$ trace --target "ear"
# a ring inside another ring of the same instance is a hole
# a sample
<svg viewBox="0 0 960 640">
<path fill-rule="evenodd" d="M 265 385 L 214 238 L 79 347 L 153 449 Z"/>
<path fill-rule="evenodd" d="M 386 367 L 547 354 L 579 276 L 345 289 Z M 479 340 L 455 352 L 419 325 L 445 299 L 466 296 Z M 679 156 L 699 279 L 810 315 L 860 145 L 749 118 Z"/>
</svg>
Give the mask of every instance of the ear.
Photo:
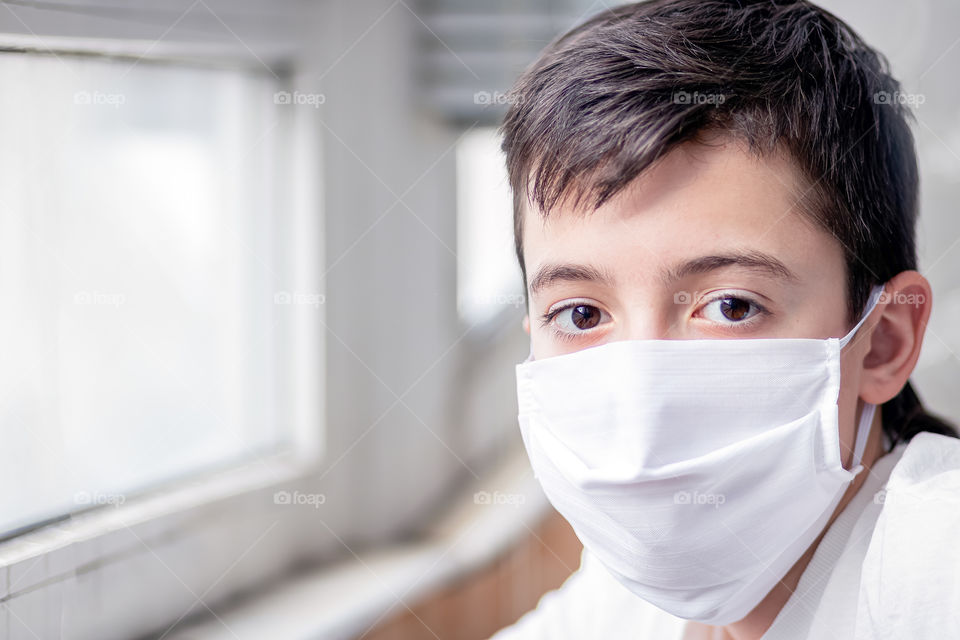
<svg viewBox="0 0 960 640">
<path fill-rule="evenodd" d="M 529 335 L 530 333 L 529 314 L 525 314 L 523 318 L 522 325 L 525 332 Z"/>
<path fill-rule="evenodd" d="M 923 338 L 932 308 L 932 292 L 929 282 L 920 273 L 911 270 L 902 272 L 887 282 L 884 294 L 878 305 L 881 318 L 876 323 L 870 337 L 870 347 L 863 361 L 863 371 L 860 380 L 860 396 L 864 401 L 879 405 L 895 397 L 906 383 L 919 357 Z"/>
</svg>

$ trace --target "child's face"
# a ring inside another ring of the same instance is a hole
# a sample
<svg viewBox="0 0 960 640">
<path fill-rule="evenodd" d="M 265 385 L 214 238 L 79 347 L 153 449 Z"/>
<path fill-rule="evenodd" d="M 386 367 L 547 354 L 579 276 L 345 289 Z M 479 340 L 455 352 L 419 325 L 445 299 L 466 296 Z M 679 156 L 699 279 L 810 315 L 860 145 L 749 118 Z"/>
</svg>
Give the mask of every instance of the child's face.
<svg viewBox="0 0 960 640">
<path fill-rule="evenodd" d="M 847 315 L 846 272 L 842 247 L 832 235 L 807 219 L 795 204 L 804 187 L 789 160 L 781 156 L 755 157 L 735 142 L 714 139 L 709 146 L 691 143 L 677 148 L 597 211 L 582 215 L 558 206 L 545 221 L 527 210 L 523 235 L 529 302 L 525 325 L 536 360 L 609 342 L 632 339 L 662 339 L 795 337 L 822 338 L 843 336 L 850 328 Z M 855 340 L 844 350 L 840 407 L 841 440 L 852 440 L 860 368 L 870 340 Z"/>
</svg>

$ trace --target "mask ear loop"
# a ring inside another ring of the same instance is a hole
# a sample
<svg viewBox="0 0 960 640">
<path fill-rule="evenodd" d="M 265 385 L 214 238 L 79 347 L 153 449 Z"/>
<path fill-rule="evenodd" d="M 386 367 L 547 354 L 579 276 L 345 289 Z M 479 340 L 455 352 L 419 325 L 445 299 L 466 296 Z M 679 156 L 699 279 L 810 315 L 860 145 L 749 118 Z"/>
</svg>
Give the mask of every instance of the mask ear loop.
<svg viewBox="0 0 960 640">
<path fill-rule="evenodd" d="M 857 324 L 843 337 L 839 338 L 840 348 L 844 348 L 852 339 L 870 315 L 882 297 L 884 292 L 884 285 L 875 285 L 872 290 L 866 306 L 866 308 Z"/>
<path fill-rule="evenodd" d="M 864 469 L 860 464 L 866 445 L 877 406 L 876 404 L 864 402 L 856 433 L 853 458 L 851 462 L 852 471 L 855 475 Z M 844 337 L 839 339 L 839 344 L 841 349 L 847 345 L 856 334 L 877 305 L 883 294 L 884 290 L 884 285 L 878 285 L 873 288 L 865 311 L 857 324 Z"/>
<path fill-rule="evenodd" d="M 851 462 L 852 472 L 859 473 L 863 468 L 860 464 L 867 442 L 870 428 L 872 424 L 877 405 L 872 403 L 864 403 L 861 414 L 858 426 L 854 450 L 854 456 Z"/>
<path fill-rule="evenodd" d="M 527 357 L 523 362 L 522 364 L 525 364 L 534 360 L 533 355 L 532 344 L 531 344 L 528 356 Z"/>
</svg>

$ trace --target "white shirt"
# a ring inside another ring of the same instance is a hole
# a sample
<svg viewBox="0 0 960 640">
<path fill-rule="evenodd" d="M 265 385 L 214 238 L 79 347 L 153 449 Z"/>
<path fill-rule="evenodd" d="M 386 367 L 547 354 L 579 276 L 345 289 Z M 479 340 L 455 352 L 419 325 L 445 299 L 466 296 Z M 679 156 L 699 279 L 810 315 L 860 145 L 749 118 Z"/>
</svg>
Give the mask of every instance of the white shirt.
<svg viewBox="0 0 960 640">
<path fill-rule="evenodd" d="M 923 431 L 877 460 L 860 489 L 825 533 L 795 590 L 761 640 L 866 640 L 889 639 L 932 640 L 960 637 L 960 440 Z M 490 640 L 638 639 L 671 640 L 711 640 L 679 619 L 640 599 L 614 579 L 585 548 L 580 567 L 559 588 L 544 595 L 536 608 L 496 634 Z"/>
</svg>

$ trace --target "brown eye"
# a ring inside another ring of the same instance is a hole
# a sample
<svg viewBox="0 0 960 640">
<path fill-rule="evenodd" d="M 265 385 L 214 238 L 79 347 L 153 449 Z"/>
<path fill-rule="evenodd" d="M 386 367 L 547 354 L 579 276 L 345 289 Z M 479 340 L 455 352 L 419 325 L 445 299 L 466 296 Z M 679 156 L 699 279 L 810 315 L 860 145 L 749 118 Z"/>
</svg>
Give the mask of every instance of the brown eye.
<svg viewBox="0 0 960 640">
<path fill-rule="evenodd" d="M 741 321 L 747 317 L 751 309 L 751 302 L 737 298 L 725 298 L 720 301 L 720 313 L 727 319 L 733 321 Z"/>
<path fill-rule="evenodd" d="M 701 307 L 698 315 L 718 325 L 732 326 L 737 325 L 747 326 L 756 317 L 767 313 L 764 307 L 752 299 L 745 296 L 721 295 L 709 301 Z"/>
<path fill-rule="evenodd" d="M 572 308 L 571 319 L 576 327 L 582 330 L 586 330 L 595 327 L 600 322 L 600 312 L 596 308 L 585 305 L 580 305 Z"/>
<path fill-rule="evenodd" d="M 604 320 L 604 313 L 598 308 L 592 305 L 580 304 L 576 304 L 556 311 L 555 320 L 557 327 L 561 332 L 571 334 L 587 331 L 596 327 Z"/>
</svg>

